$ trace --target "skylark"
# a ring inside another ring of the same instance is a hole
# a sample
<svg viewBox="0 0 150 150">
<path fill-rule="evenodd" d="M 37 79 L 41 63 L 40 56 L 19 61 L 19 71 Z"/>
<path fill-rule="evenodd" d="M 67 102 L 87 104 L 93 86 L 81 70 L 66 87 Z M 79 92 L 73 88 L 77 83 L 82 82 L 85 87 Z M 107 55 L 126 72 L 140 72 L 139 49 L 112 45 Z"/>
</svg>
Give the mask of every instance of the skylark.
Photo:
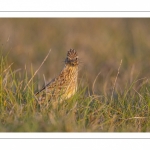
<svg viewBox="0 0 150 150">
<path fill-rule="evenodd" d="M 61 72 L 57 78 L 55 78 L 45 86 L 38 92 L 35 95 L 39 103 L 43 103 L 46 100 L 50 101 L 53 100 L 64 100 L 69 98 L 74 95 L 77 90 L 77 86 L 78 70 L 78 64 L 79 64 L 77 52 L 73 49 L 71 49 L 67 52 L 67 56 L 65 60 L 65 65 Z"/>
</svg>

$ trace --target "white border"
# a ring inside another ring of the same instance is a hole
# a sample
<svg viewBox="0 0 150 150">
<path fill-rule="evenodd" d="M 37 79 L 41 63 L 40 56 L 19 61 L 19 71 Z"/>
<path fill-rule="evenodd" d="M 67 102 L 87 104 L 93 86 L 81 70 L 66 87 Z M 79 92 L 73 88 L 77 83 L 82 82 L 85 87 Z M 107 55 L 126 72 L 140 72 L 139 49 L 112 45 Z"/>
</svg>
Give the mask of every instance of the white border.
<svg viewBox="0 0 150 150">
<path fill-rule="evenodd" d="M 127 18 L 143 18 L 150 17 L 149 5 L 149 1 L 144 0 L 140 2 L 141 1 L 137 1 L 125 0 L 127 1 L 113 0 L 97 1 L 93 0 L 91 1 L 83 0 L 78 3 L 72 0 L 65 0 L 61 1 L 55 0 L 43 0 L 39 2 L 38 0 L 33 0 L 28 2 L 27 0 L 16 1 L 12 0 L 1 1 L 0 8 L 0 18 L 45 18 L 94 18 Z M 32 148 L 37 150 L 38 149 L 50 148 L 51 149 L 63 149 L 67 150 L 82 149 L 111 149 L 121 150 L 128 149 L 143 149 L 149 146 L 149 141 L 147 141 L 150 137 L 150 133 L 37 133 L 0 133 L 0 137 L 1 147 L 3 149 L 30 149 Z M 65 12 L 67 11 L 81 11 L 79 12 Z M 94 12 L 84 12 L 86 11 L 96 11 Z M 49 12 L 51 11 L 58 11 L 56 12 Z M 39 140 L 40 139 L 44 139 L 43 141 Z M 31 12 L 36 11 L 38 12 Z"/>
<path fill-rule="evenodd" d="M 9 133 L 5 132 L 7 133 L 0 133 L 0 139 L 12 139 L 10 138 L 19 139 L 37 139 L 150 139 L 150 134 L 146 132 L 147 133 L 121 133 L 123 132 L 117 133 L 114 132 L 110 133 L 109 132 L 103 133 L 104 132 L 90 133 L 87 132 L 83 133 L 73 133 L 75 132 L 67 133 L 61 133 L 55 132 L 35 133 L 27 133 L 29 132 L 21 133 Z"/>
<path fill-rule="evenodd" d="M 9 149 L 7 150 L 13 149 L 17 150 L 24 149 L 22 150 L 32 149 L 32 148 L 37 150 L 50 149 L 72 150 L 83 149 L 90 150 L 101 149 L 106 150 L 110 149 L 121 150 L 133 149 L 140 150 L 149 147 L 149 140 L 150 134 L 148 133 L 96 133 L 1 133 L 0 136 L 1 149 Z"/>
<path fill-rule="evenodd" d="M 48 149 L 53 150 L 102 150 L 100 149 L 105 150 L 143 150 L 148 147 L 149 147 L 149 140 L 129 140 L 131 139 L 123 140 L 107 140 L 103 139 L 101 140 L 97 139 L 85 140 L 74 140 L 72 139 L 68 140 L 64 139 L 58 140 L 54 139 L 48 140 L 50 139 L 41 140 L 37 139 L 33 139 L 21 140 L 23 139 L 17 140 L 12 139 L 6 140 L 5 139 L 0 141 L 1 143 L 1 149 L 5 149 L 12 150 L 10 149 L 21 150 L 31 150 L 29 149 L 38 150 L 43 150 Z"/>
<path fill-rule="evenodd" d="M 109 17 L 114 18 L 149 18 L 150 16 L 150 12 L 53 12 L 47 11 L 49 12 L 0 12 L 0 18 L 31 18 L 111 18 Z"/>
<path fill-rule="evenodd" d="M 48 10 L 55 11 L 94 11 L 118 11 L 148 11 L 149 9 L 149 1 L 147 0 L 136 0 L 138 1 L 132 0 L 134 1 L 128 0 L 82 0 L 78 1 L 72 0 L 34 0 L 30 1 L 26 0 L 19 0 L 21 1 L 15 0 L 1 0 L 0 5 L 0 10 L 3 11 L 45 11 L 50 11 Z"/>
</svg>

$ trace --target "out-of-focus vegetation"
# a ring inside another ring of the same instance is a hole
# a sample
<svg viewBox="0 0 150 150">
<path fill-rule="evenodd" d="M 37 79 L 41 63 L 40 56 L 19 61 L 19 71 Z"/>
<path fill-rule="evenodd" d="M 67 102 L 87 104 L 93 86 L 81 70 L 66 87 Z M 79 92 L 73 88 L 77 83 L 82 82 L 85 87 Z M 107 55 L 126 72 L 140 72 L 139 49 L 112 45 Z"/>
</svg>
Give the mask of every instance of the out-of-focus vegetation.
<svg viewBox="0 0 150 150">
<path fill-rule="evenodd" d="M 53 19 L 48 18 L 42 19 L 12 19 L 0 19 L 0 49 L 1 53 L 0 85 L 0 131 L 102 131 L 150 131 L 150 110 L 150 84 L 149 80 L 150 74 L 149 70 L 150 66 L 149 60 L 150 54 L 150 19 L 120 19 L 122 18 L 92 19 L 87 18 L 73 19 L 70 18 L 66 19 L 61 18 Z M 76 49 L 80 58 L 79 85 L 79 90 L 75 96 L 54 108 L 49 104 L 47 108 L 41 109 L 34 104 L 34 91 L 42 87 L 45 81 L 49 81 L 54 77 L 58 75 L 64 64 L 66 53 L 71 48 Z M 51 50 L 49 57 L 25 90 L 24 88 L 40 65 L 50 49 Z"/>
</svg>

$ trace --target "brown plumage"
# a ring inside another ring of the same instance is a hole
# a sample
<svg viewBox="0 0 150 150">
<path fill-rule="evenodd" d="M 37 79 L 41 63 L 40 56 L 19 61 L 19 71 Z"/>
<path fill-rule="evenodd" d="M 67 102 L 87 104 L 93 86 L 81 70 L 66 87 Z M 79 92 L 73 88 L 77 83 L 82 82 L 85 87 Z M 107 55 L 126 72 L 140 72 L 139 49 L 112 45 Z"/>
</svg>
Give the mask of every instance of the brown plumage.
<svg viewBox="0 0 150 150">
<path fill-rule="evenodd" d="M 77 53 L 74 49 L 71 49 L 67 52 L 67 56 L 65 60 L 65 65 L 59 76 L 56 78 L 55 78 L 38 92 L 35 95 L 39 103 L 41 103 L 45 101 L 46 100 L 64 100 L 69 98 L 74 95 L 77 90 L 77 86 L 78 70 L 78 57 Z"/>
</svg>

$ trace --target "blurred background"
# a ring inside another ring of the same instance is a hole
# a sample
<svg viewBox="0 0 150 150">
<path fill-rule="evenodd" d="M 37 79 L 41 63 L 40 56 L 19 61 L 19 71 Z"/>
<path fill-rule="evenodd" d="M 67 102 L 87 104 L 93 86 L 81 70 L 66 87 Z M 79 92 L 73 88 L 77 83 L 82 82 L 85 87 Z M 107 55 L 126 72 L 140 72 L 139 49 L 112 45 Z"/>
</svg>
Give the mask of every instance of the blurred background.
<svg viewBox="0 0 150 150">
<path fill-rule="evenodd" d="M 37 74 L 35 78 L 39 83 L 39 87 L 43 87 L 44 81 L 43 74 L 46 81 L 50 81 L 51 79 L 59 74 L 63 67 L 67 51 L 71 48 L 77 50 L 80 59 L 79 74 L 79 84 L 88 86 L 91 91 L 95 79 L 99 72 L 100 72 L 93 89 L 95 93 L 111 92 L 113 87 L 118 70 L 121 60 L 122 62 L 119 72 L 120 72 L 116 83 L 116 88 L 119 90 L 123 90 L 126 84 L 130 83 L 136 78 L 150 78 L 150 72 L 150 19 L 130 18 L 58 18 L 32 18 L 28 19 L 12 18 L 8 19 L 0 18 L 0 49 L 4 55 L 8 54 L 8 60 L 10 64 L 13 62 L 12 69 L 15 70 L 20 69 L 25 70 L 25 65 L 29 75 L 31 72 L 31 64 L 34 71 L 36 71 L 44 59 L 50 49 L 51 49 L 50 55 L 42 67 Z"/>
</svg>

